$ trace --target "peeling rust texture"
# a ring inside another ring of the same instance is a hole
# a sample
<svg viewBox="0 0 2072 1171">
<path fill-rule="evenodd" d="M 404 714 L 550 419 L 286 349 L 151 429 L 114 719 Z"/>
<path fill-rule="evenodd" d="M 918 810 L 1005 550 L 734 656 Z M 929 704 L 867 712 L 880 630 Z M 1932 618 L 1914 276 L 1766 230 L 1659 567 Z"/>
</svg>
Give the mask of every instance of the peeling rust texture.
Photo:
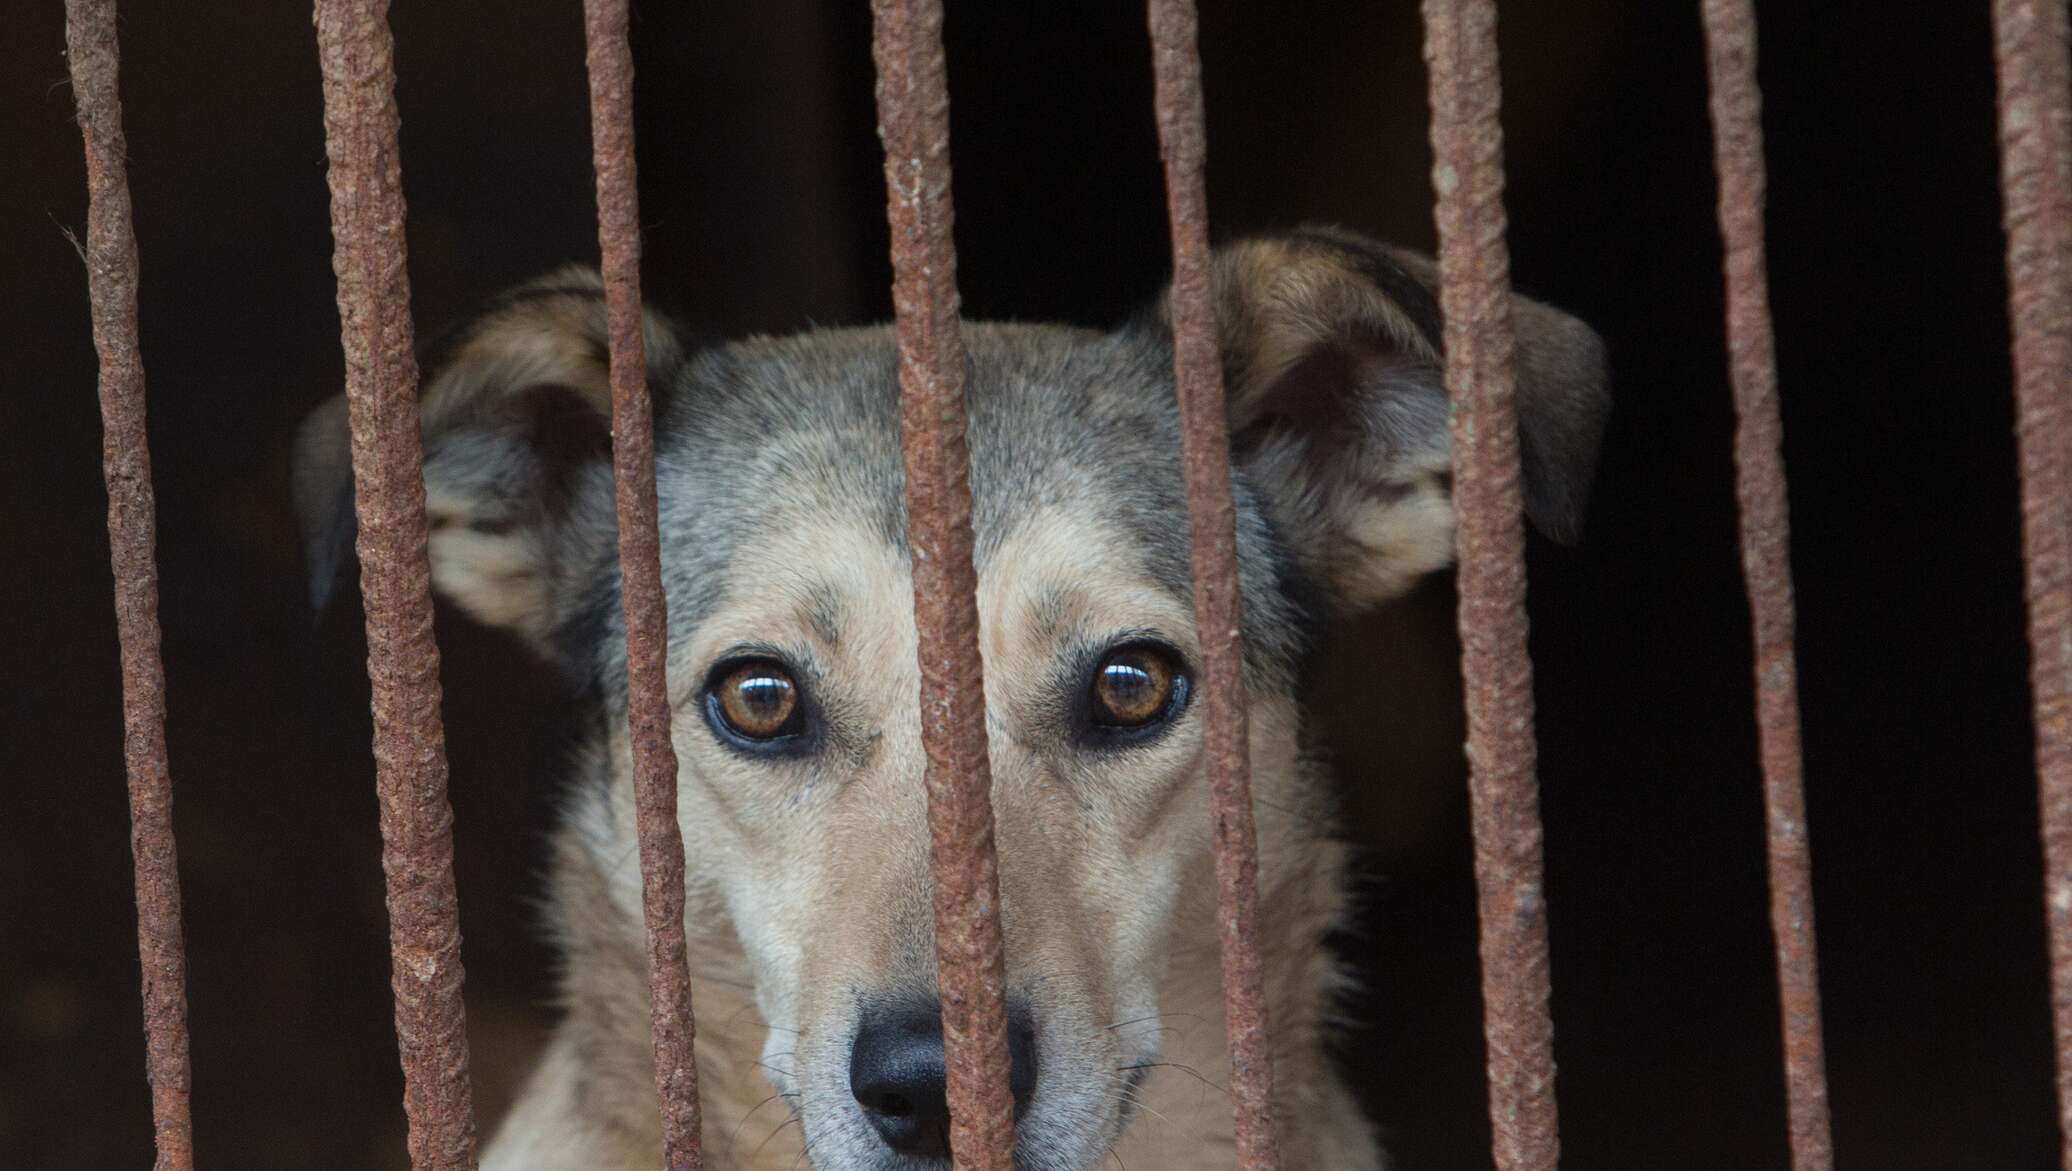
<svg viewBox="0 0 2072 1171">
<path fill-rule="evenodd" d="M 884 147 L 902 406 L 902 437 L 921 679 L 920 700 L 929 813 L 938 971 L 941 989 L 953 1157 L 959 1171 L 1012 1171 L 1015 1132 L 1004 999 L 1004 962 L 977 612 L 964 396 L 965 359 L 958 319 L 946 80 L 940 0 L 873 0 L 879 131 Z"/>
<path fill-rule="evenodd" d="M 1204 173 L 1206 146 L 1197 14 L 1193 0 L 1149 0 L 1148 14 L 1153 50 L 1156 111 L 1165 176 L 1174 270 L 1170 302 L 1174 336 L 1174 372 L 1183 421 L 1183 468 L 1189 501 L 1196 616 L 1202 645 L 1205 759 L 1212 804 L 1221 960 L 1238 1167 L 1243 1171 L 1270 1171 L 1280 1163 L 1272 1104 L 1273 1076 L 1257 916 L 1258 858 L 1250 786 L 1244 648 L 1224 386 L 1212 295 Z"/>
<path fill-rule="evenodd" d="M 1528 654 L 1518 440 L 1514 402 L 1513 334 L 1510 313 L 1495 3 L 1491 0 L 1424 0 L 1446 373 L 1452 403 L 1460 608 L 1489 1085 L 1495 1166 L 1501 1171 L 1552 1171 L 1558 1158 L 1542 837 L 1538 808 L 1532 669 Z"/>
<path fill-rule="evenodd" d="M 1765 173 L 1754 10 L 1751 0 L 1702 0 L 1719 189 L 1718 213 L 1725 254 L 1727 333 L 1737 424 L 1734 442 L 1743 568 L 1753 621 L 1754 671 L 1766 810 L 1772 925 L 1777 957 L 1793 1171 L 1831 1171 L 1833 1160 L 1821 1018 L 1809 839 L 1806 818 L 1794 643 L 1795 626 L 1786 483 L 1764 244 Z"/>
<path fill-rule="evenodd" d="M 2063 0 L 1996 0 L 1993 7 L 1999 93 L 1999 120 L 2022 497 L 2024 546 L 2041 823 L 2047 873 L 2045 883 L 2063 1166 L 2072 1171 L 2072 384 L 2072 169 L 2072 64 L 2068 64 L 2068 15 Z"/>
<path fill-rule="evenodd" d="M 392 42 L 384 0 L 316 0 L 315 19 L 321 67 L 336 276 L 349 408 L 359 554 L 369 650 L 377 789 L 386 880 L 396 1024 L 405 1084 L 409 1150 L 414 1171 L 449 1171 L 476 1166 L 476 1150 L 462 995 L 463 984 L 437 647 L 434 640 L 417 387 L 406 258 Z"/>
<path fill-rule="evenodd" d="M 144 1018 L 158 1171 L 191 1171 L 194 1165 L 190 1113 L 190 1071 L 181 908 L 167 750 L 155 555 L 155 508 L 146 430 L 145 378 L 138 345 L 137 294 L 139 263 L 133 228 L 118 83 L 119 62 L 115 0 L 66 0 L 66 27 L 69 64 L 87 163 L 89 206 L 85 249 L 94 343 L 98 354 L 109 537 L 122 679 L 124 733 Z"/>
<path fill-rule="evenodd" d="M 639 272 L 641 249 L 632 109 L 632 69 L 626 0 L 585 0 L 585 26 L 601 255 L 609 327 L 615 490 L 628 663 L 628 727 L 632 757 L 646 928 L 656 1084 L 660 1100 L 666 1171 L 697 1171 L 703 1167 L 691 989 L 685 941 L 685 851 L 677 816 L 677 762 L 673 746 L 666 675 L 667 618 L 661 567 L 652 408 L 646 371 Z"/>
</svg>

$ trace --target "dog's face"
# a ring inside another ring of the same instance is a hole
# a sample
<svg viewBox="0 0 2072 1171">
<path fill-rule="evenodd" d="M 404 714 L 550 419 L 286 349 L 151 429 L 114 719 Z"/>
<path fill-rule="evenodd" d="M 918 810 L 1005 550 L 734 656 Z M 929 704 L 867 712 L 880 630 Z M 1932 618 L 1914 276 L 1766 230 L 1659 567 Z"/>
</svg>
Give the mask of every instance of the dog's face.
<svg viewBox="0 0 2072 1171">
<path fill-rule="evenodd" d="M 749 984 L 770 1032 L 763 1059 L 777 1090 L 792 1094 L 816 1168 L 942 1167 L 941 1075 L 910 556 L 905 544 L 894 341 L 888 329 L 824 331 L 690 352 L 661 323 L 650 323 L 672 696 L 694 968 Z M 970 326 L 966 333 L 977 568 L 1022 1167 L 1091 1167 L 1125 1126 L 1134 1072 L 1158 1057 L 1160 1000 L 1174 923 L 1212 900 L 1186 514 L 1166 322 L 1158 309 L 1108 334 L 1046 326 Z M 1319 231 L 1239 244 L 1219 252 L 1217 294 L 1230 394 L 1257 799 L 1267 901 L 1326 807 L 1303 778 L 1296 686 L 1306 644 L 1331 615 L 1386 599 L 1452 558 L 1447 421 L 1428 265 L 1346 234 Z M 478 617 L 514 628 L 593 685 L 608 714 L 611 812 L 584 832 L 622 851 L 609 859 L 630 932 L 640 930 L 623 708 L 624 679 L 594 280 L 562 276 L 513 294 L 447 345 L 427 372 L 427 476 L 437 586 Z M 1562 535 L 1577 525 L 1605 402 L 1597 341 L 1580 323 L 1520 300 L 1521 416 L 1531 512 Z M 305 497 L 323 511 L 335 472 L 321 418 L 306 439 Z"/>
</svg>

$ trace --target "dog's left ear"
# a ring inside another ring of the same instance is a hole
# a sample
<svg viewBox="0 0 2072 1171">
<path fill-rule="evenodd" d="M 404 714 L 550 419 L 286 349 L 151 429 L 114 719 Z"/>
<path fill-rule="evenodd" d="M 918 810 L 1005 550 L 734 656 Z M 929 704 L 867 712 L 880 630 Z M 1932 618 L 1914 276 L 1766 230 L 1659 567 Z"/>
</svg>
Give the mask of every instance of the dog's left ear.
<svg viewBox="0 0 2072 1171">
<path fill-rule="evenodd" d="M 1348 606 L 1370 605 L 1403 593 L 1422 575 L 1452 564 L 1454 553 L 1449 406 L 1443 383 L 1436 267 L 1429 259 L 1339 229 L 1309 228 L 1282 235 L 1245 239 L 1217 249 L 1214 260 L 1214 295 L 1225 379 L 1234 466 L 1258 491 L 1304 567 Z M 1578 537 L 1609 401 L 1602 343 L 1588 325 L 1545 304 L 1514 296 L 1518 418 L 1526 515 L 1542 532 L 1565 543 Z M 1154 314 L 1158 328 L 1170 328 L 1163 297 Z"/>
<path fill-rule="evenodd" d="M 511 629 L 551 660 L 594 648 L 563 646 L 562 635 L 587 610 L 588 592 L 610 554 L 616 531 L 612 500 L 608 318 L 602 281 L 593 269 L 569 268 L 505 292 L 431 346 L 422 361 L 420 412 L 430 572 L 437 591 L 486 624 Z M 294 449 L 294 493 L 307 541 L 313 609 L 321 615 L 352 554 L 356 529 L 347 403 L 342 393 L 318 408 L 302 425 Z M 685 338 L 666 319 L 649 312 L 644 329 L 649 383 L 662 403 L 689 349 Z"/>
</svg>

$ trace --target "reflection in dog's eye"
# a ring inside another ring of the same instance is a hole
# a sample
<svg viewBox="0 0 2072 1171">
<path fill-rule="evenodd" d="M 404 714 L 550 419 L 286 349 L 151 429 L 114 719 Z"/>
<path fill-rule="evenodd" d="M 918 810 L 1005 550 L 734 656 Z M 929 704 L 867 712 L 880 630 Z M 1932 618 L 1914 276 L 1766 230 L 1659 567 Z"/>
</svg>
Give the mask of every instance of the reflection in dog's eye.
<svg viewBox="0 0 2072 1171">
<path fill-rule="evenodd" d="M 767 660 L 752 660 L 739 665 L 725 676 L 713 690 L 720 716 L 731 730 L 749 739 L 764 740 L 776 738 L 792 731 L 799 711 L 798 691 L 790 673 L 778 664 Z"/>
<path fill-rule="evenodd" d="M 1135 728 L 1147 725 L 1165 716 L 1173 705 L 1178 675 L 1168 657 L 1153 646 L 1134 645 L 1115 649 L 1102 661 L 1093 678 L 1091 691 L 1093 720 L 1097 724 L 1114 728 Z"/>
</svg>

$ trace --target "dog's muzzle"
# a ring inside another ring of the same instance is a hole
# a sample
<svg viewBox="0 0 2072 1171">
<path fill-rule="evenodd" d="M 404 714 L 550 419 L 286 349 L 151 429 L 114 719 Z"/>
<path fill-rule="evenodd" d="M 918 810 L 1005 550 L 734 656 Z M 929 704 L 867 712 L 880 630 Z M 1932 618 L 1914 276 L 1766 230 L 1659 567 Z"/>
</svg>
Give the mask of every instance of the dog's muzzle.
<svg viewBox="0 0 2072 1171">
<path fill-rule="evenodd" d="M 939 1006 L 931 1000 L 865 1009 L 852 1048 L 849 1086 L 870 1125 L 893 1152 L 921 1158 L 949 1159 L 950 1154 L 944 1047 Z M 1027 1111 L 1037 1080 L 1037 1058 L 1034 1032 L 1026 1006 L 1010 1005 L 1009 1018 L 1010 1085 L 1017 1121 Z"/>
</svg>

